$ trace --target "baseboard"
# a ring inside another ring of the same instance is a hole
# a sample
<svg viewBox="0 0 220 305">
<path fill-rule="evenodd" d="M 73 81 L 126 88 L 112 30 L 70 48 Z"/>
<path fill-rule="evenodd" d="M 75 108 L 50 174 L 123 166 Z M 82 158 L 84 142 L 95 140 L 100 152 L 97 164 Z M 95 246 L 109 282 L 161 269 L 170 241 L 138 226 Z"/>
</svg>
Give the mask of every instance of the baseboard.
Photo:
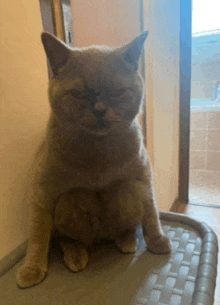
<svg viewBox="0 0 220 305">
<path fill-rule="evenodd" d="M 176 199 L 170 209 L 170 212 L 178 212 L 178 209 L 180 205 L 187 205 L 185 206 L 190 205 L 199 206 L 203 207 L 212 208 L 220 209 L 220 202 L 219 205 L 213 204 L 209 204 L 201 202 L 188 202 L 187 204 L 185 203 L 180 203 L 178 199 Z"/>
<path fill-rule="evenodd" d="M 195 202 L 190 202 L 187 204 L 192 205 L 205 207 L 212 208 L 220 209 L 220 202 L 219 205 L 213 204 L 209 204 L 200 202 L 196 203 L 197 202 L 193 203 Z"/>
<path fill-rule="evenodd" d="M 176 198 L 169 211 L 172 212 L 178 212 L 178 210 L 180 203 L 178 199 L 179 198 Z"/>
<path fill-rule="evenodd" d="M 13 267 L 25 256 L 27 248 L 28 240 L 25 241 L 25 242 L 20 245 L 3 258 L 0 262 L 0 277 L 2 276 Z"/>
</svg>

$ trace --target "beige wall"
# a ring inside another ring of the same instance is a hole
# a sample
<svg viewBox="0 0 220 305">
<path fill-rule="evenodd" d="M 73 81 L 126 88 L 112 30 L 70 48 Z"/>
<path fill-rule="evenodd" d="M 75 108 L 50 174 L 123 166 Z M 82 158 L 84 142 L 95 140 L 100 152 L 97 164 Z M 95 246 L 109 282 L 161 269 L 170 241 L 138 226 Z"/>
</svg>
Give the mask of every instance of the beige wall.
<svg viewBox="0 0 220 305">
<path fill-rule="evenodd" d="M 0 120 L 1 136 L 0 143 L 1 147 L 0 162 L 0 197 L 0 259 L 26 239 L 27 235 L 26 223 L 27 213 L 27 204 L 24 199 L 26 181 L 28 180 L 27 175 L 30 164 L 35 150 L 42 136 L 49 110 L 47 99 L 47 71 L 45 55 L 40 40 L 40 34 L 42 30 L 39 1 L 21 0 L 12 2 L 8 1 L 0 1 L 0 95 L 1 99 Z"/>
<path fill-rule="evenodd" d="M 97 0 L 71 0 L 73 15 L 74 41 L 76 46 L 80 47 L 83 46 L 88 46 L 94 44 L 101 44 L 114 46 L 117 45 L 121 45 L 128 41 L 139 33 L 140 26 L 139 23 L 139 0 L 113 0 L 109 1 Z"/>
<path fill-rule="evenodd" d="M 8 1 L 0 2 L 0 35 L 1 39 L 0 50 L 0 63 L 1 129 L 1 165 L 0 240 L 1 247 L 0 254 L 0 259 L 27 238 L 26 222 L 27 216 L 27 204 L 24 199 L 28 170 L 35 150 L 41 139 L 49 111 L 47 99 L 47 70 L 44 52 L 39 38 L 42 28 L 38 1 L 22 0 L 11 5 Z M 155 0 L 149 11 L 146 11 L 147 28 L 150 28 L 150 38 L 147 44 L 147 65 L 148 107 L 147 111 L 148 125 L 148 145 L 155 171 L 157 196 L 159 208 L 163 210 L 168 209 L 177 195 L 178 175 L 178 59 L 178 26 L 173 26 L 173 21 L 169 13 L 169 7 L 161 0 Z M 86 0 L 72 0 L 75 45 L 82 46 L 98 44 L 121 45 L 139 33 L 139 1 L 125 0 L 118 1 Z M 178 14 L 178 8 L 172 0 L 174 6 Z M 149 5 L 146 0 L 145 7 Z"/>
<path fill-rule="evenodd" d="M 145 0 L 145 16 L 146 28 L 148 28 L 150 33 L 148 43 L 146 50 L 146 65 L 147 113 L 147 147 L 150 154 L 153 165 L 155 176 L 156 192 L 158 205 L 160 210 L 169 210 L 178 195 L 179 159 L 179 41 L 180 9 L 180 2 L 175 0 L 168 1 L 160 0 Z"/>
<path fill-rule="evenodd" d="M 98 44 L 114 46 L 123 45 L 140 33 L 139 10 L 139 0 L 114 0 L 110 1 L 94 0 L 86 1 L 88 0 L 71 0 L 73 20 L 74 40 L 74 46 L 81 47 Z M 142 125 L 142 116 L 140 116 L 140 121 Z"/>
</svg>

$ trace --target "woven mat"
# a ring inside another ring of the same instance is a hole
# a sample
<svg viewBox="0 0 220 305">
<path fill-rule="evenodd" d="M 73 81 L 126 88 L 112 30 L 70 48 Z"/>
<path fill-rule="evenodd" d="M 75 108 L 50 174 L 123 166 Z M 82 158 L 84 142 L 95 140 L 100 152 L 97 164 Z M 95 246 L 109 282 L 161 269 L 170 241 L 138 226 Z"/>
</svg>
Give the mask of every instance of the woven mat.
<svg viewBox="0 0 220 305">
<path fill-rule="evenodd" d="M 171 238 L 173 246 L 172 255 L 168 262 L 161 268 L 152 272 L 143 286 L 138 295 L 136 304 L 139 305 L 145 304 L 149 305 L 158 304 L 182 305 L 187 304 L 202 304 L 206 305 L 213 304 L 214 300 L 214 294 L 216 282 L 217 266 L 218 242 L 215 233 L 205 223 L 201 223 L 185 216 L 168 213 L 161 213 L 161 217 L 163 224 L 163 229 L 167 236 Z"/>
<path fill-rule="evenodd" d="M 0 278 L 1 304 L 45 304 L 106 305 L 124 304 L 143 305 L 171 304 L 176 305 L 206 305 L 213 304 L 216 277 L 218 244 L 215 233 L 206 225 L 182 215 L 162 212 L 161 217 L 164 231 L 172 240 L 173 245 L 171 255 L 156 255 L 146 251 L 146 245 L 140 231 L 138 249 L 134 255 L 125 255 L 119 252 L 114 245 L 107 245 L 95 249 L 90 255 L 89 265 L 84 271 L 74 274 L 65 267 L 61 254 L 56 248 L 50 256 L 49 271 L 44 281 L 40 284 L 34 287 L 22 290 L 16 286 L 15 274 L 22 261 L 8 271 Z"/>
</svg>

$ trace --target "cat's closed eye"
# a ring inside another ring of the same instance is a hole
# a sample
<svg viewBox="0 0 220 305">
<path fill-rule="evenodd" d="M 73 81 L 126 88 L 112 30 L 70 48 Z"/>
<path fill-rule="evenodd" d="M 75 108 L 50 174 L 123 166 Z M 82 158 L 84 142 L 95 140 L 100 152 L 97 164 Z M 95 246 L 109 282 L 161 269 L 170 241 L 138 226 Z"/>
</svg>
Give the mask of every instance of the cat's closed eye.
<svg viewBox="0 0 220 305">
<path fill-rule="evenodd" d="M 79 99 L 85 99 L 86 97 L 85 96 L 85 92 L 83 91 L 81 91 L 73 89 L 68 92 L 72 97 Z"/>
<path fill-rule="evenodd" d="M 123 89 L 116 90 L 111 92 L 110 96 L 114 98 L 115 97 L 121 97 L 126 91 L 126 89 L 122 88 Z"/>
</svg>

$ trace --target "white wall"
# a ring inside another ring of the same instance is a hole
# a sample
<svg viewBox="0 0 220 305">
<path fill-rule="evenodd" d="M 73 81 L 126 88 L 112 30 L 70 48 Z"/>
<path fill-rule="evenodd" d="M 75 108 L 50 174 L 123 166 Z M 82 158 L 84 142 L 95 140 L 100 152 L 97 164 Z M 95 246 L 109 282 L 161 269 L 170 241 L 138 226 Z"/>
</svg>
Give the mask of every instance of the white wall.
<svg viewBox="0 0 220 305">
<path fill-rule="evenodd" d="M 10 1 L 0 1 L 0 8 L 0 101 L 0 122 L 1 136 L 0 143 L 1 147 L 0 156 L 0 240 L 0 259 L 3 257 L 25 240 L 27 236 L 27 202 L 25 202 L 25 189 L 28 179 L 27 174 L 35 150 L 41 138 L 45 126 L 49 111 L 47 99 L 47 71 L 46 60 L 40 38 L 40 34 L 42 30 L 39 1 L 19 0 L 21 1 L 13 1 L 13 6 Z"/>
</svg>

